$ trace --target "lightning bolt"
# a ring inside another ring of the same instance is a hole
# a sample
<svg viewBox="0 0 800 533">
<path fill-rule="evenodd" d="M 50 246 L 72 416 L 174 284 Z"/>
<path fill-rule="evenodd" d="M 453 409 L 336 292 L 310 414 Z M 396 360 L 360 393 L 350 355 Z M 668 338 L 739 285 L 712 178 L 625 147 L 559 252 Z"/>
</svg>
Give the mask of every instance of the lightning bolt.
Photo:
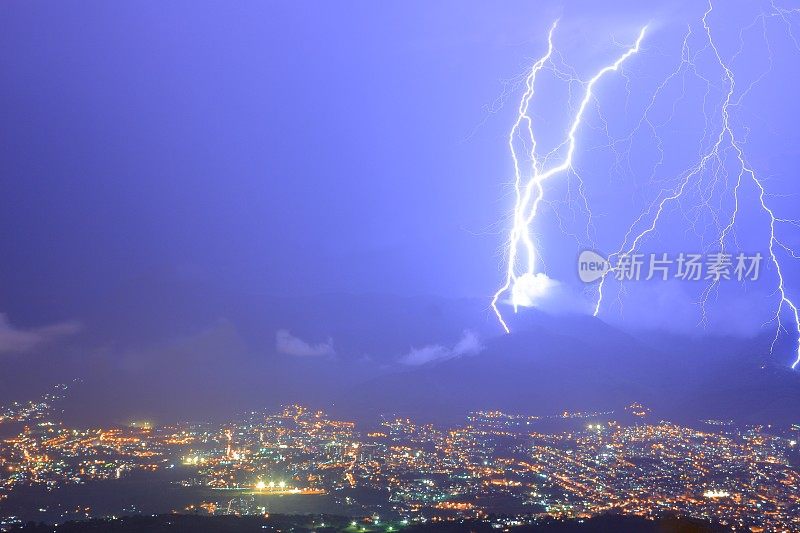
<svg viewBox="0 0 800 533">
<path fill-rule="evenodd" d="M 548 47 L 546 53 L 533 64 L 525 81 L 525 90 L 517 110 L 517 117 L 508 136 L 508 143 L 513 162 L 515 200 L 511 227 L 507 243 L 507 259 L 504 283 L 493 296 L 491 305 L 503 329 L 508 333 L 510 329 L 498 306 L 501 298 L 510 291 L 513 308 L 516 313 L 530 283 L 537 283 L 536 270 L 538 255 L 530 230 L 531 225 L 537 214 L 544 197 L 544 182 L 553 177 L 573 170 L 572 164 L 577 142 L 576 135 L 587 107 L 594 96 L 593 90 L 598 81 L 607 74 L 618 70 L 627 59 L 638 52 L 647 28 L 642 28 L 635 42 L 611 64 L 604 67 L 586 82 L 582 83 L 584 87 L 583 95 L 566 135 L 566 139 L 552 151 L 540 159 L 537 153 L 537 140 L 533 130 L 533 121 L 529 113 L 530 104 L 534 96 L 537 76 L 548 65 L 555 70 L 550 61 L 554 51 L 553 38 L 557 25 L 558 20 L 551 26 L 548 36 Z M 527 148 L 527 168 L 523 168 L 516 146 L 518 138 Z M 566 151 L 560 163 L 548 167 L 547 162 L 565 148 Z M 583 197 L 583 185 L 581 179 L 579 191 Z"/>
<path fill-rule="evenodd" d="M 617 251 L 609 257 L 611 263 L 621 256 L 633 254 L 640 246 L 657 228 L 665 211 L 684 197 L 689 189 L 696 187 L 701 193 L 701 207 L 708 207 L 719 230 L 716 247 L 720 253 L 724 252 L 726 239 L 733 234 L 742 200 L 740 195 L 743 182 L 748 179 L 757 190 L 757 205 L 768 221 L 768 231 L 765 237 L 770 262 L 775 269 L 777 281 L 775 293 L 778 301 L 772 321 L 776 322 L 776 331 L 770 349 L 770 354 L 781 332 L 787 331 L 781 317 L 788 311 L 797 334 L 796 356 L 791 368 L 796 368 L 800 362 L 800 313 L 797 306 L 788 295 L 782 266 L 778 253 L 778 248 L 793 258 L 800 257 L 795 251 L 777 237 L 776 229 L 779 224 L 798 225 L 797 221 L 778 217 L 767 202 L 767 193 L 764 183 L 747 161 L 741 140 L 737 138 L 731 123 L 731 111 L 763 76 L 755 81 L 734 101 L 733 97 L 736 92 L 736 81 L 734 73 L 722 56 L 713 37 L 709 19 L 715 8 L 710 0 L 701 20 L 707 44 L 724 76 L 727 90 L 720 106 L 720 125 L 713 144 L 702 154 L 697 162 L 678 177 L 676 186 L 662 190 L 655 201 L 633 221 Z M 733 209 L 724 227 L 719 221 L 716 211 L 709 205 L 710 197 L 719 185 L 724 168 L 726 153 L 734 153 L 737 167 L 737 176 L 732 191 Z M 600 279 L 594 311 L 595 317 L 599 314 L 603 302 L 606 277 L 616 269 L 612 267 Z M 706 318 L 706 304 L 710 294 L 717 286 L 717 281 L 713 281 L 701 294 L 702 323 Z M 773 3 L 773 16 L 778 16 L 788 26 L 791 39 L 797 45 L 786 17 L 791 11 L 779 8 Z M 688 64 L 695 68 L 687 51 L 691 28 L 684 40 L 681 67 Z M 645 113 L 651 108 L 659 92 L 678 71 L 674 71 L 656 91 Z M 703 183 L 705 171 L 710 171 L 710 177 Z"/>
</svg>

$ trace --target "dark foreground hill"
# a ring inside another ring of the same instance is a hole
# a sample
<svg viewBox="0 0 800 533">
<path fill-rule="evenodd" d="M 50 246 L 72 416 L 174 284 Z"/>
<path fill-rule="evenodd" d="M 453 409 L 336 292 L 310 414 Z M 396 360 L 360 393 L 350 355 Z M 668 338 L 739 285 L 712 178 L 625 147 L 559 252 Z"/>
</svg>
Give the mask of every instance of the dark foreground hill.
<svg viewBox="0 0 800 533">
<path fill-rule="evenodd" d="M 493 526 L 491 521 L 457 521 L 442 523 L 412 525 L 401 527 L 388 524 L 352 523 L 350 518 L 326 516 L 288 516 L 274 515 L 269 517 L 253 516 L 240 517 L 230 516 L 206 517 L 190 515 L 162 515 L 150 517 L 125 517 L 114 520 L 96 520 L 68 522 L 58 526 L 30 523 L 9 531 L 32 533 L 153 533 L 169 532 L 216 533 L 233 533 L 261 531 L 328 532 L 342 532 L 355 533 L 397 531 L 412 533 L 491 532 L 497 531 L 497 525 Z M 619 533 L 699 533 L 729 531 L 725 528 L 696 520 L 672 518 L 649 520 L 643 518 L 609 515 L 578 521 L 554 521 L 533 525 L 522 525 L 509 528 L 515 532 L 590 533 L 610 532 Z"/>
</svg>

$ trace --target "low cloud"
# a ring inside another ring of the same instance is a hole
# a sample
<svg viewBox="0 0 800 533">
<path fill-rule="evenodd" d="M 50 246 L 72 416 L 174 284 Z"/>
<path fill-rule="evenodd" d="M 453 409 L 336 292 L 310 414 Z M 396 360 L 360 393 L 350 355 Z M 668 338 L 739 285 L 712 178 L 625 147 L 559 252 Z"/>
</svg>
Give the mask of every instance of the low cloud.
<svg viewBox="0 0 800 533">
<path fill-rule="evenodd" d="M 14 327 L 8 319 L 7 315 L 0 313 L 0 353 L 20 353 L 32 351 L 38 347 L 57 338 L 74 334 L 80 330 L 80 325 L 76 322 L 64 322 L 36 328 L 23 329 Z"/>
<path fill-rule="evenodd" d="M 428 345 L 420 348 L 414 348 L 407 354 L 400 358 L 400 363 L 409 366 L 417 366 L 436 361 L 441 361 L 463 356 L 474 355 L 482 351 L 483 347 L 475 333 L 469 330 L 465 330 L 461 338 L 453 347 L 449 347 L 439 344 Z"/>
<path fill-rule="evenodd" d="M 513 299 L 507 303 L 511 304 L 515 303 L 519 306 L 535 308 L 553 314 L 590 314 L 593 310 L 585 295 L 575 287 L 549 277 L 543 273 L 525 274 L 519 277 L 512 290 Z"/>
<path fill-rule="evenodd" d="M 335 356 L 332 338 L 322 343 L 312 344 L 292 335 L 288 330 L 283 329 L 276 332 L 276 348 L 278 352 L 283 354 L 300 357 L 314 357 Z"/>
</svg>

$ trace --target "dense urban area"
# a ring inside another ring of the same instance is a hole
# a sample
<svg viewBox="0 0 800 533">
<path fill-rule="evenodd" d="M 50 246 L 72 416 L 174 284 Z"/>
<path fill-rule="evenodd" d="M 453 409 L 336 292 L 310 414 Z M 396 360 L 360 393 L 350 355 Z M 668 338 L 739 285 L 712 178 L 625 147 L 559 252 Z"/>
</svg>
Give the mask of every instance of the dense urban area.
<svg viewBox="0 0 800 533">
<path fill-rule="evenodd" d="M 800 529 L 800 483 L 797 446 L 800 427 L 739 426 L 730 421 L 704 420 L 691 427 L 661 420 L 645 406 L 636 403 L 614 412 L 592 413 L 567 412 L 537 416 L 488 411 L 470 413 L 455 427 L 437 427 L 390 415 L 363 426 L 294 404 L 275 412 L 253 411 L 224 423 L 157 425 L 138 420 L 124 426 L 75 428 L 64 425 L 61 406 L 69 387 L 60 385 L 39 400 L 0 407 L 0 531 L 31 521 L 59 524 L 75 519 L 106 518 L 167 512 L 198 515 L 261 515 L 287 512 L 347 515 L 351 531 L 392 531 L 421 524 L 476 519 L 501 528 L 563 518 L 584 519 L 611 513 L 650 518 L 675 516 L 705 520 L 736 529 L 763 530 Z M 135 480 L 141 480 L 156 503 L 140 497 Z"/>
</svg>

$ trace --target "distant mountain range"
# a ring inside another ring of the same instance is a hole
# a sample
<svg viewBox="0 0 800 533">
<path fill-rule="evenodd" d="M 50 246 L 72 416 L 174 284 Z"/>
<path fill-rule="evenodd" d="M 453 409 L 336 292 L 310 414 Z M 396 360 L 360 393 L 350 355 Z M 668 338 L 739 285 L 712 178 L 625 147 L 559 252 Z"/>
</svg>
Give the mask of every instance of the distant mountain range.
<svg viewBox="0 0 800 533">
<path fill-rule="evenodd" d="M 430 419 L 459 417 L 469 410 L 496 409 L 514 413 L 545 415 L 565 411 L 617 411 L 634 402 L 640 402 L 651 408 L 657 417 L 679 421 L 692 421 L 705 418 L 728 419 L 756 423 L 787 423 L 800 421 L 796 408 L 800 399 L 800 375 L 783 366 L 764 363 L 764 351 L 769 339 L 696 338 L 692 339 L 654 334 L 633 337 L 591 317 L 551 317 L 531 313 L 529 329 L 485 340 L 486 349 L 476 356 L 453 359 L 375 378 L 339 400 L 344 411 L 374 416 L 381 410 Z"/>
<path fill-rule="evenodd" d="M 620 408 L 635 401 L 649 405 L 656 415 L 671 419 L 728 418 L 751 422 L 800 422 L 795 413 L 800 397 L 800 375 L 768 354 L 769 338 L 693 338 L 659 332 L 630 334 L 588 316 L 553 316 L 527 309 L 514 318 L 514 333 L 502 336 L 485 300 L 335 294 L 316 297 L 281 298 L 229 293 L 209 287 L 157 280 L 140 280 L 109 295 L 101 305 L 71 311 L 70 317 L 84 324 L 81 333 L 33 353 L 2 355 L 3 370 L 0 374 L 0 400 L 31 399 L 54 384 L 79 377 L 84 383 L 71 391 L 66 415 L 81 424 L 147 418 L 157 421 L 223 419 L 238 412 L 296 402 L 332 410 L 342 416 L 371 419 L 384 412 L 403 413 L 423 419 L 459 420 L 470 410 L 493 408 L 542 416 L 567 410 L 598 411 Z M 410 350 L 427 348 L 431 353 L 450 352 L 448 357 L 415 367 L 401 364 Z M 325 350 L 280 351 L 275 334 L 282 329 L 310 347 L 325 345 Z M 459 354 L 452 350 L 466 329 L 474 333 L 484 348 L 478 354 Z M 788 353 L 792 348 L 780 345 L 777 353 Z"/>
</svg>

